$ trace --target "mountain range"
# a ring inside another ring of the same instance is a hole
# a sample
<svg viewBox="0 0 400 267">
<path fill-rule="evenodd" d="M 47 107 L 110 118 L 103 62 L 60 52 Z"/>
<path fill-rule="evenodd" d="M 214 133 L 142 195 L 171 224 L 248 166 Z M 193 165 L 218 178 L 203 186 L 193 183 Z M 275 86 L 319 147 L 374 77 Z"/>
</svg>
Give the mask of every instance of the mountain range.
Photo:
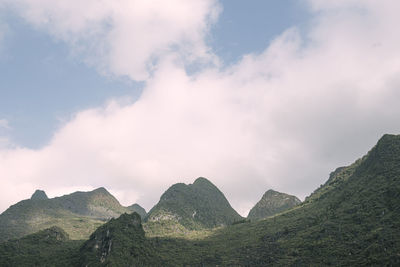
<svg viewBox="0 0 400 267">
<path fill-rule="evenodd" d="M 137 204 L 129 207 L 123 207 L 114 196 L 113 196 L 104 188 L 99 188 L 89 192 L 77 192 L 59 197 L 49 199 L 44 191 L 40 190 L 36 190 L 30 199 L 20 201 L 3 212 L 0 216 L 0 241 L 12 238 L 18 238 L 28 234 L 54 226 L 60 227 L 66 231 L 72 239 L 83 239 L 88 238 L 95 229 L 113 217 L 117 217 L 124 213 L 137 212 L 142 215 L 146 215 L 145 210 Z"/>
<path fill-rule="evenodd" d="M 316 190 L 300 204 L 293 197 L 294 205 L 288 209 L 272 215 L 258 212 L 251 212 L 256 219 L 246 219 L 236 216 L 223 194 L 204 178 L 197 179 L 192 185 L 177 184 L 167 190 L 144 220 L 135 212 L 110 219 L 99 227 L 86 240 L 71 240 L 63 229 L 55 227 L 17 239 L 0 243 L 0 266 L 30 266 L 34 265 L 53 266 L 308 266 L 338 265 L 343 266 L 400 266 L 400 136 L 392 135 L 384 135 L 366 155 L 349 166 L 339 168 L 331 173 L 326 183 Z M 150 222 L 157 223 L 157 227 L 162 228 L 165 222 L 171 221 L 191 231 L 204 232 L 202 236 L 176 237 L 170 234 L 148 235 L 145 225 Z M 281 200 L 291 197 L 272 191 L 267 191 L 253 210 L 283 205 L 271 200 L 275 194 Z M 213 192 L 211 197 L 219 202 L 217 210 L 225 215 L 204 212 L 198 207 L 210 204 L 196 194 L 207 194 Z M 187 198 L 199 199 L 193 202 L 181 201 Z M 47 201 L 45 198 L 31 201 Z M 91 214 L 91 208 L 83 214 Z"/>
</svg>

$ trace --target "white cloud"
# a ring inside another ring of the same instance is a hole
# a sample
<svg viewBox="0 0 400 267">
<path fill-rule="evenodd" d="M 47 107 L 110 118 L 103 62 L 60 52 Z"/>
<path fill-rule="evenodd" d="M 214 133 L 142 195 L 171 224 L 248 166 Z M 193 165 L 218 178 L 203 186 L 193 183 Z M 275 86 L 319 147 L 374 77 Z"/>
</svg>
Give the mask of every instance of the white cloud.
<svg viewBox="0 0 400 267">
<path fill-rule="evenodd" d="M 55 134 L 49 145 L 39 150 L 31 150 L 22 148 L 0 150 L 0 172 L 8 184 L 0 190 L 9 192 L 0 196 L 3 209 L 37 187 L 44 188 L 53 195 L 65 188 L 106 186 L 126 205 L 137 201 L 148 209 L 156 202 L 162 192 L 174 182 L 190 182 L 198 176 L 208 177 L 225 193 L 234 206 L 243 214 L 270 188 L 304 197 L 326 180 L 329 172 L 340 165 L 350 163 L 362 155 L 386 132 L 399 132 L 398 120 L 400 113 L 398 106 L 400 79 L 399 80 L 400 35 L 391 29 L 400 22 L 394 11 L 397 3 L 386 0 L 384 8 L 373 5 L 371 0 L 355 9 L 346 5 L 330 5 L 317 1 L 310 1 L 317 12 L 309 31 L 303 36 L 294 28 L 287 31 L 275 40 L 263 53 L 247 55 L 238 63 L 227 69 L 210 68 L 190 76 L 172 54 L 160 57 L 153 76 L 148 79 L 141 98 L 135 103 L 123 104 L 111 100 L 106 106 L 80 112 Z M 128 50 L 121 49 L 121 57 L 115 57 L 111 49 L 105 54 L 129 66 L 141 66 L 131 58 Z M 56 30 L 67 35 L 85 22 L 66 20 L 68 30 Z M 116 38 L 107 40 L 112 47 L 127 42 Z M 135 80 L 138 73 L 118 70 L 117 74 L 127 74 Z M 203 38 L 205 33 L 189 39 Z M 365 9 L 361 15 L 359 7 Z M 206 10 L 202 17 L 207 17 Z"/>
<path fill-rule="evenodd" d="M 88 0 L 84 1 L 72 0 L 2 0 L 25 19 L 39 29 L 47 31 L 56 38 L 65 41 L 71 45 L 75 53 L 86 58 L 87 62 L 99 68 L 102 72 L 117 75 L 126 75 L 136 80 L 145 80 L 152 71 L 157 61 L 172 54 L 178 54 L 186 63 L 197 62 L 214 62 L 216 58 L 211 53 L 205 43 L 206 35 L 209 28 L 217 19 L 220 9 L 216 0 L 197 0 L 193 1 L 179 0 L 162 1 L 158 0 L 145 1 L 139 0 Z"/>
<path fill-rule="evenodd" d="M 4 119 L 0 119 L 0 128 L 6 129 L 10 129 L 9 123 L 8 120 Z"/>
</svg>

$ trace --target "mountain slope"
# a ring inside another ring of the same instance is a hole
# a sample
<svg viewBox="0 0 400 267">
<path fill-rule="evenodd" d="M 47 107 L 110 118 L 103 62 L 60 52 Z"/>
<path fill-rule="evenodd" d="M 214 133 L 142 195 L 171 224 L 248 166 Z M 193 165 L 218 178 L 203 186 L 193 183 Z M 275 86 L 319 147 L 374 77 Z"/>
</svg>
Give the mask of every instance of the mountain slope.
<svg viewBox="0 0 400 267">
<path fill-rule="evenodd" d="M 120 205 L 118 201 L 104 188 L 99 188 L 89 192 L 77 192 L 67 195 L 50 199 L 44 198 L 45 192 L 36 191 L 33 195 L 31 199 L 21 201 L 3 212 L 0 216 L 0 241 L 12 238 L 17 238 L 53 226 L 58 226 L 64 229 L 74 239 L 79 239 L 86 238 L 99 226 L 112 217 L 116 217 L 125 212 L 129 212 L 128 209 Z"/>
<path fill-rule="evenodd" d="M 231 206 L 221 191 L 206 178 L 197 178 L 194 183 L 188 185 L 181 183 L 176 184 L 170 187 L 161 197 L 159 202 L 149 212 L 146 219 L 148 222 L 171 221 L 177 222 L 188 229 L 194 229 L 211 228 L 231 224 L 236 221 L 243 219 Z"/>
<path fill-rule="evenodd" d="M 266 218 L 294 207 L 301 203 L 301 202 L 297 197 L 283 193 L 278 192 L 273 190 L 268 190 L 262 197 L 260 201 L 249 211 L 247 218 L 252 220 L 256 220 Z"/>
<path fill-rule="evenodd" d="M 256 222 L 245 222 L 215 230 L 213 235 L 201 240 L 190 240 L 169 238 L 159 239 L 148 239 L 154 248 L 154 255 L 161 258 L 165 266 L 183 265 L 216 266 L 324 266 L 328 265 L 351 266 L 365 265 L 399 266 L 400 260 L 400 136 L 384 135 L 368 154 L 348 167 L 341 168 L 332 173 L 327 183 L 317 190 L 304 202 L 287 212 Z"/>
<path fill-rule="evenodd" d="M 128 210 L 133 213 L 134 212 L 138 213 L 141 217 L 142 219 L 146 217 L 147 213 L 145 209 L 138 204 L 137 205 L 136 203 L 132 205 L 127 207 Z"/>
<path fill-rule="evenodd" d="M 145 238 L 140 223 L 140 217 L 136 214 L 122 216 L 104 225 L 79 249 L 70 251 L 64 258 L 74 259 L 73 255 L 79 255 L 80 265 L 99 266 L 128 266 L 132 265 L 157 266 L 288 266 L 400 266 L 400 136 L 384 135 L 368 154 L 348 167 L 342 167 L 331 174 L 327 182 L 313 193 L 306 201 L 290 210 L 264 220 L 253 222 L 246 221 L 213 230 L 213 234 L 201 239 L 191 240 L 180 238 L 167 238 L 163 237 Z M 0 263 L 2 253 L 0 249 Z"/>
<path fill-rule="evenodd" d="M 58 227 L 52 227 L 24 237 L 17 240 L 11 240 L 0 244 L 0 266 L 77 266 L 78 262 L 77 259 L 80 251 L 78 250 L 82 243 L 82 241 L 70 240 L 67 233 Z"/>
<path fill-rule="evenodd" d="M 117 219 L 113 219 L 97 229 L 83 245 L 80 249 L 80 266 L 95 266 L 100 264 L 110 266 L 154 266 L 157 257 L 156 256 L 149 242 L 146 240 L 144 231 L 141 222 L 141 216 L 135 212 L 131 214 L 123 214 Z"/>
</svg>

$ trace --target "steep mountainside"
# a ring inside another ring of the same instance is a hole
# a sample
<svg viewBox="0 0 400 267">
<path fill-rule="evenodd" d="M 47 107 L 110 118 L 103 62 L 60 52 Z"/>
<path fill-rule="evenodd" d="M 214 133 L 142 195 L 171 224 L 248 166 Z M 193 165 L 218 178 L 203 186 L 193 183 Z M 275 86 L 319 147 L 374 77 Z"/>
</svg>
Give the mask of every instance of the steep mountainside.
<svg viewBox="0 0 400 267">
<path fill-rule="evenodd" d="M 268 190 L 262 197 L 261 199 L 250 211 L 247 218 L 252 220 L 256 220 L 266 218 L 274 215 L 294 207 L 301 203 L 301 202 L 297 197 L 283 193 L 278 192 L 273 190 Z"/>
<path fill-rule="evenodd" d="M 368 154 L 348 167 L 343 167 L 333 172 L 327 182 L 313 193 L 306 201 L 286 212 L 255 222 L 244 221 L 231 225 L 213 230 L 213 234 L 201 239 L 193 239 L 157 237 L 149 238 L 144 235 L 140 222 L 140 217 L 136 214 L 122 216 L 100 227 L 82 247 L 68 250 L 72 246 L 66 241 L 59 241 L 65 243 L 65 251 L 60 255 L 60 259 L 70 259 L 70 266 L 76 265 L 75 259 L 79 259 L 79 265 L 88 266 L 223 266 L 400 266 L 400 136 L 384 135 Z M 53 255 L 46 257 L 34 250 L 28 250 L 23 260 L 35 260 L 35 252 L 42 261 L 48 261 Z M 2 245 L 0 249 L 0 263 L 4 262 L 4 258 L 10 246 Z M 19 266 L 16 259 L 8 256 L 8 265 Z M 38 241 L 45 249 L 45 235 Z M 22 239 L 16 242 L 25 245 L 26 241 Z M 49 251 L 54 251 L 49 244 Z M 58 254 L 61 251 L 58 245 Z"/>
<path fill-rule="evenodd" d="M 112 219 L 107 223 L 97 229 L 83 245 L 80 250 L 80 266 L 95 266 L 101 264 L 109 266 L 155 266 L 156 255 L 154 253 L 150 244 L 145 237 L 145 233 L 142 226 L 140 215 L 135 212 L 131 214 L 123 214 L 117 219 Z M 129 255 L 129 257 L 120 257 L 124 255 Z"/>
<path fill-rule="evenodd" d="M 194 183 L 188 185 L 181 183 L 176 184 L 170 187 L 161 197 L 157 205 L 150 210 L 146 219 L 148 222 L 171 221 L 175 221 L 189 229 L 194 229 L 211 228 L 231 224 L 236 221 L 243 219 L 231 206 L 221 191 L 206 178 L 197 178 Z"/>
<path fill-rule="evenodd" d="M 86 238 L 99 226 L 112 217 L 116 217 L 125 212 L 129 212 L 128 209 L 120 205 L 118 201 L 104 188 L 99 188 L 90 192 L 77 192 L 67 195 L 50 199 L 45 198 L 45 192 L 37 190 L 33 195 L 31 199 L 21 201 L 8 209 L 0 215 L 0 241 L 12 238 L 17 238 L 53 226 L 58 226 L 64 229 L 74 239 Z"/>
<path fill-rule="evenodd" d="M 132 205 L 127 207 L 128 210 L 133 213 L 134 212 L 138 213 L 141 217 L 142 219 L 146 217 L 147 213 L 145 209 L 138 204 L 134 204 Z"/>
<path fill-rule="evenodd" d="M 257 266 L 324 266 L 329 265 L 356 266 L 365 265 L 396 266 L 400 264 L 400 136 L 385 135 L 367 155 L 353 164 L 335 171 L 325 185 L 315 191 L 305 202 L 282 214 L 256 222 L 246 222 L 218 229 L 214 234 L 202 240 L 166 239 L 149 239 L 155 248 L 154 254 L 162 260 L 165 265 L 186 265 Z"/>
</svg>

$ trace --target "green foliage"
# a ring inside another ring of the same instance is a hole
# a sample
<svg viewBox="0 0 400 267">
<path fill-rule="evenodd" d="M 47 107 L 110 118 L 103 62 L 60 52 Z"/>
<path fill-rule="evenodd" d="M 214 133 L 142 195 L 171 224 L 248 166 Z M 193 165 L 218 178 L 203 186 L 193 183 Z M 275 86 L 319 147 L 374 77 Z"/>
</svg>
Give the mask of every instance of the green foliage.
<svg viewBox="0 0 400 267">
<path fill-rule="evenodd" d="M 84 243 L 80 250 L 80 266 L 96 266 L 100 265 L 113 266 L 151 266 L 155 263 L 160 263 L 151 245 L 151 243 L 146 240 L 144 231 L 142 227 L 140 215 L 135 212 L 131 214 L 123 214 L 117 219 L 112 219 L 107 223 L 100 227 L 91 235 L 89 240 Z"/>
<path fill-rule="evenodd" d="M 0 266 L 16 266 L 20 267 L 27 266 L 77 266 L 78 249 L 82 243 L 81 241 L 69 240 L 67 233 L 60 228 L 56 227 L 53 227 L 27 236 L 17 240 L 11 240 L 0 244 Z"/>
<path fill-rule="evenodd" d="M 176 221 L 189 230 L 200 230 L 204 228 L 212 228 L 230 224 L 242 218 L 231 206 L 221 191 L 208 180 L 204 178 L 198 178 L 194 183 L 188 185 L 181 183 L 176 184 L 172 186 L 162 195 L 158 204 L 149 211 L 147 221 L 152 222 L 158 222 L 166 220 Z"/>
<path fill-rule="evenodd" d="M 400 266 L 400 136 L 385 135 L 367 155 L 350 166 L 339 169 L 332 174 L 326 184 L 317 190 L 303 203 L 289 210 L 263 220 L 254 222 L 243 222 L 211 230 L 208 234 L 200 238 L 190 238 L 166 236 L 162 237 L 145 235 L 138 214 L 124 215 L 101 226 L 80 249 L 67 240 L 50 239 L 50 243 L 46 243 L 46 235 L 39 235 L 29 241 L 25 239 L 10 241 L 0 246 L 0 266 L 26 266 L 28 260 L 34 263 L 28 266 L 40 265 L 33 255 L 37 255 L 39 261 L 51 265 L 55 256 L 60 258 L 60 266 L 69 261 L 70 266 L 75 266 L 77 258 L 80 266 L 262 266 Z M 177 225 L 170 224 L 165 227 L 180 229 L 179 221 Z M 33 248 L 33 243 L 39 243 L 40 250 Z"/>
<path fill-rule="evenodd" d="M 262 198 L 250 211 L 247 218 L 254 220 L 266 218 L 277 214 L 292 208 L 301 203 L 301 201 L 297 197 L 283 193 L 278 192 L 273 190 L 268 190 L 263 196 Z"/>
<path fill-rule="evenodd" d="M 67 231 L 72 239 L 86 239 L 98 227 L 112 217 L 116 217 L 125 212 L 131 212 L 126 208 L 121 206 L 115 198 L 103 188 L 100 188 L 90 192 L 76 192 L 72 194 L 50 199 L 44 197 L 45 193 L 42 191 L 37 191 L 33 194 L 32 199 L 24 200 L 12 206 L 0 215 L 0 241 L 16 238 L 48 228 L 52 226 L 58 226 Z"/>
</svg>

